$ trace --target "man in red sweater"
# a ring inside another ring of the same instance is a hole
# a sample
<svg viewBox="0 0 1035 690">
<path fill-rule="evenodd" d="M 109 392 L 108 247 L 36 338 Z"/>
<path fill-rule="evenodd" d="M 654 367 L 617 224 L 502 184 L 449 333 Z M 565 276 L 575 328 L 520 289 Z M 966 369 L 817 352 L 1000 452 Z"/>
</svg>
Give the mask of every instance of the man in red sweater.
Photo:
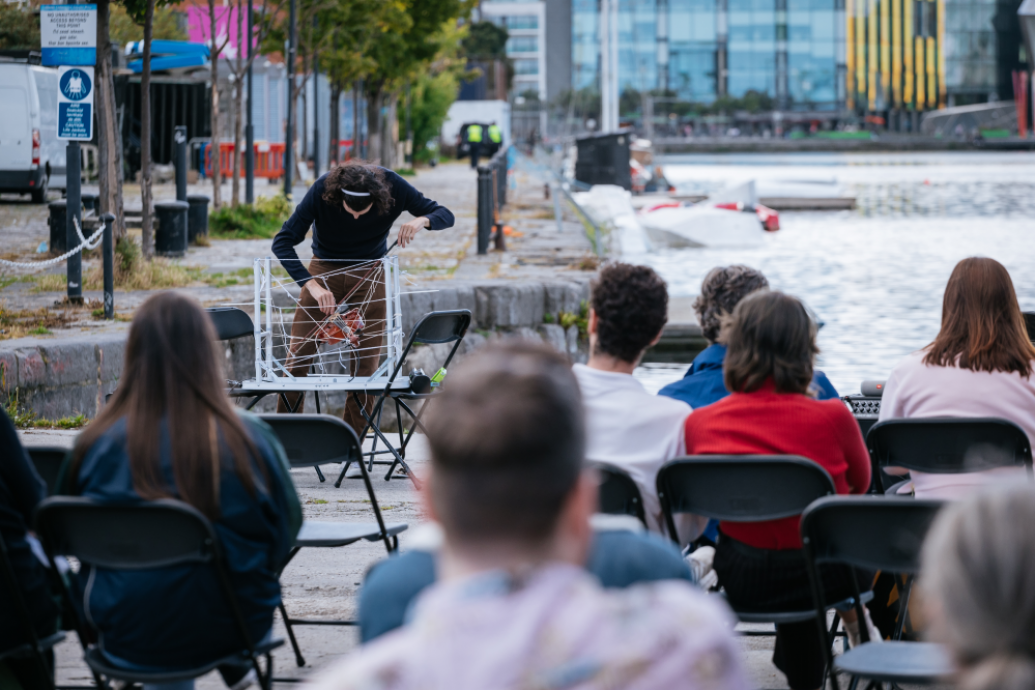
<svg viewBox="0 0 1035 690">
<path fill-rule="evenodd" d="M 724 368 L 725 385 L 732 395 L 690 414 L 685 425 L 685 447 L 690 455 L 733 454 L 799 455 L 810 459 L 827 469 L 839 494 L 863 494 L 870 485 L 870 459 L 856 420 L 840 400 L 819 401 L 805 394 L 813 375 L 813 360 L 818 351 L 815 341 L 816 328 L 800 301 L 778 292 L 759 292 L 739 302 L 723 335 L 728 347 Z M 714 567 L 732 606 L 759 610 L 801 610 L 813 607 L 799 532 L 800 515 L 766 522 L 721 522 Z M 792 690 L 815 690 L 823 685 L 825 663 L 815 622 L 778 625 L 773 661 L 786 675 Z M 839 568 L 824 571 L 824 587 L 831 602 L 852 596 L 851 577 L 856 577 L 863 591 L 870 587 L 868 575 Z M 851 640 L 859 637 L 859 627 L 853 611 L 841 615 Z M 872 640 L 881 639 L 867 620 Z"/>
</svg>

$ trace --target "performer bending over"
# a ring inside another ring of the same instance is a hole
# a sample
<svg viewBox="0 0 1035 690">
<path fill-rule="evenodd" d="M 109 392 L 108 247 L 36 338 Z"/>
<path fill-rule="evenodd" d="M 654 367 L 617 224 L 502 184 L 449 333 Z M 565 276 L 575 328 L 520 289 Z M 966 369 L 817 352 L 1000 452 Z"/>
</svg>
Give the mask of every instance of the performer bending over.
<svg viewBox="0 0 1035 690">
<path fill-rule="evenodd" d="M 448 209 L 428 199 L 396 173 L 383 167 L 349 161 L 317 179 L 273 241 L 273 252 L 293 279 L 302 285 L 300 309 L 295 311 L 287 369 L 296 377 L 306 376 L 316 349 L 315 331 L 325 315 L 333 315 L 339 302 L 353 290 L 357 301 L 368 303 L 364 318 L 372 334 L 362 334 L 352 360 L 352 374 L 359 377 L 372 375 L 378 365 L 386 312 L 384 277 L 383 271 L 373 271 L 368 284 L 362 284 L 366 270 L 342 271 L 350 265 L 380 259 L 387 252 L 387 237 L 394 222 L 405 210 L 415 217 L 401 225 L 398 235 L 399 247 L 406 247 L 421 229 L 440 230 L 454 226 L 454 215 Z M 342 418 L 359 433 L 367 423 L 351 395 Z M 303 240 L 311 225 L 313 258 L 307 270 L 298 258 L 294 247 Z M 287 401 L 296 412 L 302 412 L 304 392 L 286 394 Z M 281 397 L 278 401 L 278 412 L 289 411 Z M 365 399 L 366 412 L 370 414 L 374 398 Z"/>
</svg>

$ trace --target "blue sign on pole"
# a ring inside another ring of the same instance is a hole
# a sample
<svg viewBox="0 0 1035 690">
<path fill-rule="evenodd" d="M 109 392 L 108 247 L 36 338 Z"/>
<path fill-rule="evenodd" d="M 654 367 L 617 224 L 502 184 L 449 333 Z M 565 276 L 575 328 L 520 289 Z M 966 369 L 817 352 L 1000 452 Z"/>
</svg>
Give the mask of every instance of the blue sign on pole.
<svg viewBox="0 0 1035 690">
<path fill-rule="evenodd" d="M 94 71 L 92 67 L 63 67 L 59 69 L 58 88 L 58 139 L 88 141 L 92 139 L 92 114 L 94 83 Z"/>
</svg>

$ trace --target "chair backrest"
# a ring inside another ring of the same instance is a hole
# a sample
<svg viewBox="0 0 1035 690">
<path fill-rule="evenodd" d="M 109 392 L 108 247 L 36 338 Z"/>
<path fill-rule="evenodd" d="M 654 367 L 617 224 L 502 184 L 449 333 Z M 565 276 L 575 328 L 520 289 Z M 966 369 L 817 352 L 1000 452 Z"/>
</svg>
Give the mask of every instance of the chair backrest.
<svg viewBox="0 0 1035 690">
<path fill-rule="evenodd" d="M 874 467 L 874 475 L 883 483 L 883 474 L 877 470 L 884 467 L 893 466 L 935 474 L 951 474 L 982 471 L 999 467 L 1017 466 L 1032 467 L 1031 445 L 1025 432 L 1012 422 L 994 418 L 927 418 L 923 419 L 891 419 L 874 425 L 867 436 L 867 444 Z"/>
<path fill-rule="evenodd" d="M 816 499 L 837 493 L 832 479 L 822 466 L 804 457 L 785 455 L 715 455 L 685 457 L 668 462 L 658 473 L 657 490 L 667 519 L 674 513 L 688 512 L 714 519 L 747 522 L 765 521 L 799 515 Z"/>
<path fill-rule="evenodd" d="M 210 523 L 199 511 L 184 502 L 168 499 L 128 504 L 101 503 L 89 498 L 64 496 L 45 499 L 36 510 L 36 528 L 49 554 L 71 556 L 93 566 L 119 570 L 149 569 L 189 563 L 207 563 L 217 555 L 218 543 Z"/>
<path fill-rule="evenodd" d="M 218 340 L 228 340 L 254 334 L 254 325 L 247 313 L 237 307 L 211 307 L 205 309 L 216 329 Z"/>
<path fill-rule="evenodd" d="M 921 549 L 931 524 L 944 502 L 936 500 L 873 496 L 839 496 L 821 499 L 812 504 L 803 514 L 801 529 L 804 548 L 814 563 L 842 563 L 869 570 L 913 574 L 919 571 Z"/>
<path fill-rule="evenodd" d="M 599 498 L 598 512 L 608 514 L 631 515 L 638 518 L 646 527 L 646 521 L 642 498 L 638 486 L 629 474 L 622 469 L 605 463 L 595 463 L 594 466 L 600 475 Z"/>
<path fill-rule="evenodd" d="M 355 431 L 340 418 L 322 414 L 264 414 L 259 417 L 270 425 L 284 447 L 289 461 L 292 467 L 311 467 L 324 464 L 361 460 L 361 446 Z"/>
<path fill-rule="evenodd" d="M 28 446 L 26 449 L 37 473 L 46 485 L 48 495 L 54 494 L 61 468 L 70 449 L 60 446 Z"/>
<path fill-rule="evenodd" d="M 412 332 L 411 339 L 412 343 L 433 344 L 438 344 L 454 342 L 463 338 L 471 322 L 471 312 L 467 310 L 453 310 L 449 311 L 431 312 L 422 317 L 415 326 Z"/>
</svg>

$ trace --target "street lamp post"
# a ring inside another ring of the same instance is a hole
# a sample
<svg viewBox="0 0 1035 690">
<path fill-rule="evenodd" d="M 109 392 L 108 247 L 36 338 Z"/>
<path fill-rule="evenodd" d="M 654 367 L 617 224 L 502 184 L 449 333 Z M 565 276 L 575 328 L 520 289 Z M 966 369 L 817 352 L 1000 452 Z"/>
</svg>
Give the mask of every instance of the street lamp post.
<svg viewBox="0 0 1035 690">
<path fill-rule="evenodd" d="M 247 30 L 247 56 L 249 61 L 247 75 L 247 117 L 245 131 L 246 146 L 245 165 L 245 202 L 251 205 L 254 201 L 254 168 L 255 164 L 254 153 L 253 97 L 253 53 L 254 49 L 253 42 L 253 0 L 248 0 Z"/>
<path fill-rule="evenodd" d="M 294 66 L 296 51 L 296 6 L 297 0 L 291 0 L 289 18 L 289 33 L 287 51 L 287 97 L 288 101 L 287 109 L 284 162 L 284 195 L 291 199 L 293 182 L 293 128 L 294 96 L 293 92 L 294 80 Z"/>
</svg>

